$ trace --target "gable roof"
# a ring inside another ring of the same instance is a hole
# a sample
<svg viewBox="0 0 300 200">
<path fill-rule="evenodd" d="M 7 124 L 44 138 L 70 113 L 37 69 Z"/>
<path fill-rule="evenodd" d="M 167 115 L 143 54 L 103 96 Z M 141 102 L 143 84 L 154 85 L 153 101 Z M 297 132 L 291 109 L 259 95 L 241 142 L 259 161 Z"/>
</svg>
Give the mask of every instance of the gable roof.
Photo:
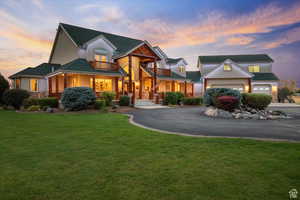
<svg viewBox="0 0 300 200">
<path fill-rule="evenodd" d="M 62 65 L 58 64 L 43 63 L 33 68 L 31 67 L 29 67 L 17 73 L 10 76 L 9 78 L 26 77 L 35 77 L 39 76 L 42 77 L 52 72 L 53 71 L 55 71 L 61 67 L 61 66 Z"/>
<path fill-rule="evenodd" d="M 167 58 L 166 61 L 167 64 L 176 64 L 181 60 L 183 59 L 181 58 Z"/>
<path fill-rule="evenodd" d="M 117 53 L 119 54 L 123 54 L 133 49 L 139 45 L 140 45 L 145 42 L 144 41 L 127 37 L 117 35 L 109 33 L 94 30 L 81 27 L 63 23 L 59 23 L 77 45 L 77 46 L 81 46 L 83 45 L 87 42 L 98 36 L 102 35 L 114 45 L 117 49 Z"/>
<path fill-rule="evenodd" d="M 197 83 L 201 82 L 201 75 L 200 71 L 186 71 L 186 78 L 191 80 L 192 82 Z"/>
<path fill-rule="evenodd" d="M 199 56 L 198 58 L 200 63 L 201 62 L 203 64 L 216 63 L 221 63 L 225 61 L 227 59 L 229 59 L 237 63 L 243 63 L 262 62 L 274 62 L 272 58 L 271 58 L 266 54 L 251 54 L 247 55 L 222 55 L 204 56 Z"/>
<path fill-rule="evenodd" d="M 252 80 L 257 81 L 277 81 L 280 79 L 273 73 L 251 73 L 255 75 L 254 76 L 253 75 Z"/>
</svg>

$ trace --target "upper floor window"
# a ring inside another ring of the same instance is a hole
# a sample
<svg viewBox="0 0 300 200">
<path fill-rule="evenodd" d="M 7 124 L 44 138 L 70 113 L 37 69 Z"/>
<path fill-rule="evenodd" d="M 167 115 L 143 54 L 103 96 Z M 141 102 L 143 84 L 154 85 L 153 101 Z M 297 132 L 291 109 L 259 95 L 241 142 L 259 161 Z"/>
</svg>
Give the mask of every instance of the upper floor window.
<svg viewBox="0 0 300 200">
<path fill-rule="evenodd" d="M 180 66 L 179 68 L 179 72 L 184 73 L 185 69 L 184 66 Z"/>
<path fill-rule="evenodd" d="M 260 66 L 258 65 L 250 65 L 248 68 L 249 72 L 260 72 Z"/>
<path fill-rule="evenodd" d="M 97 54 L 96 53 L 94 57 L 95 61 L 100 62 L 108 62 L 107 57 L 106 55 Z"/>
<path fill-rule="evenodd" d="M 232 66 L 229 64 L 224 64 L 223 69 L 225 71 L 231 71 L 232 70 Z"/>
<path fill-rule="evenodd" d="M 15 88 L 18 89 L 20 88 L 21 84 L 21 80 L 20 79 L 16 79 L 15 82 Z"/>
<path fill-rule="evenodd" d="M 38 80 L 36 79 L 30 79 L 30 91 L 35 92 L 39 91 L 38 90 Z"/>
</svg>

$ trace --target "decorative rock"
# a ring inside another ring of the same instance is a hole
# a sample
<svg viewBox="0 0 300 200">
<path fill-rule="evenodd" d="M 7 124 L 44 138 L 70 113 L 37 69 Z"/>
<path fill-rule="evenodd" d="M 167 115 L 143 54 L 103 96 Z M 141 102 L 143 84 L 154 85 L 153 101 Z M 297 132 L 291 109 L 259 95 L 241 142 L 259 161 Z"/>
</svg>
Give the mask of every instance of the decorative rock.
<svg viewBox="0 0 300 200">
<path fill-rule="evenodd" d="M 266 120 L 267 118 L 263 116 L 259 116 L 259 120 Z"/>
<path fill-rule="evenodd" d="M 253 114 L 256 114 L 258 112 L 254 109 L 253 108 L 250 112 Z"/>
<path fill-rule="evenodd" d="M 242 117 L 241 113 L 238 113 L 234 115 L 235 120 L 236 119 L 240 119 Z"/>
<path fill-rule="evenodd" d="M 112 109 L 116 109 L 119 108 L 119 105 L 114 105 L 113 104 Z"/>
<path fill-rule="evenodd" d="M 217 108 L 209 107 L 208 107 L 205 112 L 204 114 L 211 117 L 215 117 L 218 116 L 218 109 Z"/>
<path fill-rule="evenodd" d="M 225 118 L 232 118 L 232 114 L 229 112 L 224 110 L 220 110 L 219 108 L 218 112 L 218 116 Z"/>
<path fill-rule="evenodd" d="M 53 113 L 54 112 L 53 108 L 49 107 L 46 109 L 47 114 L 48 113 Z"/>
<path fill-rule="evenodd" d="M 284 112 L 279 110 L 276 110 L 271 112 L 272 114 L 273 115 L 282 115 L 287 116 L 285 112 L 284 114 Z"/>
</svg>

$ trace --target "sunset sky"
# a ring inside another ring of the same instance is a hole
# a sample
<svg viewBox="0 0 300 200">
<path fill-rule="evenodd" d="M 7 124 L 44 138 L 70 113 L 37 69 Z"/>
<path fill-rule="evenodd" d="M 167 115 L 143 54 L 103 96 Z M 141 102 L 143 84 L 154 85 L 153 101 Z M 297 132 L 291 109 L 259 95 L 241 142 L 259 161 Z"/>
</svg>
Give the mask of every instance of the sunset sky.
<svg viewBox="0 0 300 200">
<path fill-rule="evenodd" d="M 0 0 L 0 72 L 6 76 L 10 75 L 26 67 L 35 66 L 43 62 L 47 62 L 56 31 L 59 22 L 63 22 L 140 39 L 147 40 L 153 45 L 159 45 L 171 57 L 185 57 L 191 69 L 195 69 L 197 58 L 200 55 L 229 54 L 244 54 L 267 53 L 275 60 L 273 71 L 282 79 L 297 80 L 300 87 L 300 0 L 283 0 L 279 1 L 271 0 L 182 0 L 178 1 L 172 0 L 151 0 L 145 1 L 131 0 L 116 1 L 52 0 Z"/>
</svg>

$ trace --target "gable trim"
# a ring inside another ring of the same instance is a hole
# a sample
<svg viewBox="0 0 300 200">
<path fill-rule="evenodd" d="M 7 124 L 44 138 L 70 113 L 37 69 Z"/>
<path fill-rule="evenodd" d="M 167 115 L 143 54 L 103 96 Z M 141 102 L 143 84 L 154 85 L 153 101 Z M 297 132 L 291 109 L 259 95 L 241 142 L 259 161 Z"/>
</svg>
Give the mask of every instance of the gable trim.
<svg viewBox="0 0 300 200">
<path fill-rule="evenodd" d="M 108 45 L 112 47 L 114 51 L 117 49 L 104 35 L 99 35 L 86 42 L 82 45 L 83 47 L 84 48 L 85 48 L 91 43 L 99 39 L 103 39 Z"/>
</svg>

